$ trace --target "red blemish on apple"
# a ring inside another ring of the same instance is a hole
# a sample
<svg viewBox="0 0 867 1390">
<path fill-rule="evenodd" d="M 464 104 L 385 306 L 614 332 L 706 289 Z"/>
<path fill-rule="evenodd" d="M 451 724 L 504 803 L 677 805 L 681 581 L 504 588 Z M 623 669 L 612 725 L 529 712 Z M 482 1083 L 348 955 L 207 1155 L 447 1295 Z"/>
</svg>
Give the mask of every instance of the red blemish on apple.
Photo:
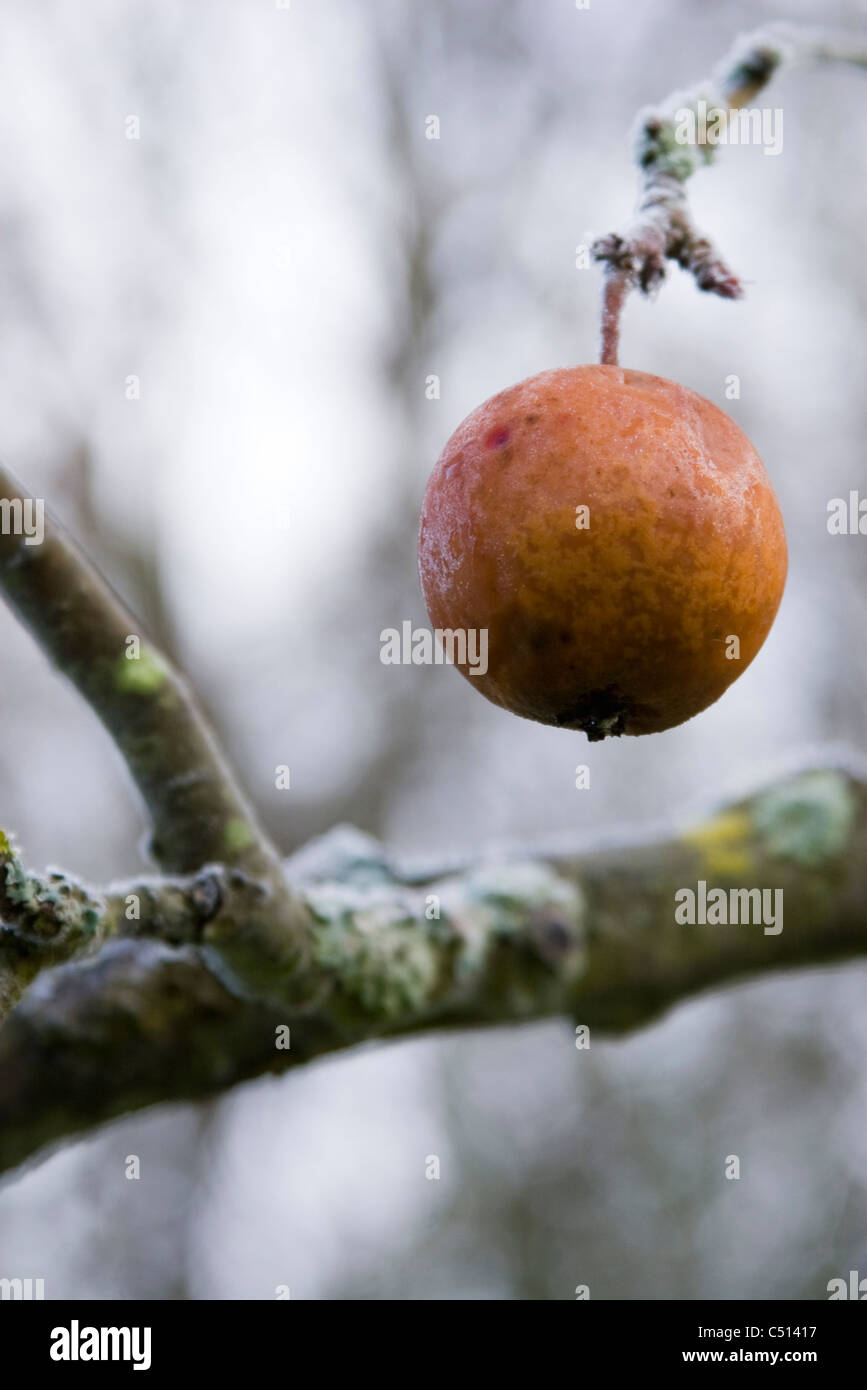
<svg viewBox="0 0 867 1390">
<path fill-rule="evenodd" d="M 499 426 L 490 432 L 486 439 L 485 443 L 488 448 L 497 448 L 501 447 L 507 443 L 510 436 L 510 432 L 508 428 L 503 426 Z"/>
</svg>

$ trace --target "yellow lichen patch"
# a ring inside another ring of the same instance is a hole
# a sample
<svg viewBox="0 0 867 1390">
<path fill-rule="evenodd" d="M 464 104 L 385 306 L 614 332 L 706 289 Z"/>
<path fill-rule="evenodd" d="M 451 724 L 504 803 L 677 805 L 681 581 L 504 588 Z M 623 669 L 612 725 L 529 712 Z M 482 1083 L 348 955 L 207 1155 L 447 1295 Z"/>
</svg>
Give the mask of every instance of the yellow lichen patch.
<svg viewBox="0 0 867 1390">
<path fill-rule="evenodd" d="M 683 837 L 686 843 L 698 849 L 704 857 L 704 870 L 708 876 L 733 876 L 743 874 L 749 871 L 753 863 L 750 845 L 752 830 L 750 816 L 744 811 L 729 811 L 720 814 L 687 832 Z"/>
</svg>

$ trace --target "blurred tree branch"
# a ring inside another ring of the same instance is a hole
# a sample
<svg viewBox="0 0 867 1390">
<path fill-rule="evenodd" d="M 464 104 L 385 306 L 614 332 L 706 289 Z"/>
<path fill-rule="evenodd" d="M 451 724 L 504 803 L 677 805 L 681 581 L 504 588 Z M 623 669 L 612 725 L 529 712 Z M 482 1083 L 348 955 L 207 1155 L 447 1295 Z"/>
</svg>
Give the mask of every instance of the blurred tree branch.
<svg viewBox="0 0 867 1390">
<path fill-rule="evenodd" d="M 593 257 L 604 264 L 600 362 L 617 365 L 621 315 L 627 295 L 634 288 L 651 295 L 665 278 L 667 260 L 674 260 L 693 275 L 699 288 L 726 298 L 740 298 L 742 286 L 714 246 L 695 226 L 688 206 L 685 183 L 700 166 L 712 162 L 717 144 L 684 142 L 677 134 L 678 113 L 687 109 L 695 115 L 703 102 L 705 114 L 724 113 L 723 128 L 734 113 L 750 104 L 781 67 L 803 61 L 836 61 L 867 68 L 867 38 L 818 28 L 779 23 L 764 26 L 740 38 L 713 74 L 693 91 L 673 93 L 658 106 L 639 112 L 634 138 L 634 157 L 640 173 L 640 193 L 633 218 L 626 228 L 597 239 L 592 248 Z"/>
</svg>

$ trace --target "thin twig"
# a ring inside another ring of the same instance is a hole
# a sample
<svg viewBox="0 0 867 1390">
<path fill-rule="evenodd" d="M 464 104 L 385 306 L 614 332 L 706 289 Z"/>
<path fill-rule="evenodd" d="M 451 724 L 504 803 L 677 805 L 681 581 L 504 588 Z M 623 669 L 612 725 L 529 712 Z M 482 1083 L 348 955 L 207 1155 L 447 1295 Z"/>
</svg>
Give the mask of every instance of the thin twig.
<svg viewBox="0 0 867 1390">
<path fill-rule="evenodd" d="M 691 273 L 701 290 L 734 300 L 743 294 L 742 285 L 713 244 L 695 227 L 687 202 L 685 183 L 699 167 L 713 161 L 715 144 L 688 144 L 677 120 L 682 111 L 696 112 L 703 101 L 705 112 L 722 112 L 724 123 L 753 100 L 781 67 L 801 61 L 836 61 L 867 67 L 867 42 L 862 37 L 782 24 L 765 26 L 739 39 L 711 78 L 692 91 L 672 93 L 658 108 L 647 108 L 638 115 L 634 140 L 634 158 L 640 172 L 640 193 L 632 220 L 623 230 L 597 238 L 592 247 L 593 258 L 605 265 L 601 325 L 600 362 L 617 365 L 621 314 L 628 293 L 635 288 L 649 295 L 660 287 L 666 273 L 666 261 L 672 260 Z"/>
</svg>

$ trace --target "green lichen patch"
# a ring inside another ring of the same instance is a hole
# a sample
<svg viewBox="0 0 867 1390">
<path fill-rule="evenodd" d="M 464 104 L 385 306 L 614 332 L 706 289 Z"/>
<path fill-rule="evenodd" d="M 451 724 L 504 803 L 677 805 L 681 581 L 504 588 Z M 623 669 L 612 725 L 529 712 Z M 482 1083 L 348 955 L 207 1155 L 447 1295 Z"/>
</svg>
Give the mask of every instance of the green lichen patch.
<svg viewBox="0 0 867 1390">
<path fill-rule="evenodd" d="M 35 884 L 27 874 L 19 858 L 11 849 L 3 867 L 5 871 L 5 895 L 8 901 L 20 906 L 36 905 Z"/>
<path fill-rule="evenodd" d="M 54 952 L 62 947 L 63 958 L 90 940 L 99 929 L 102 919 L 102 907 L 93 900 L 86 889 L 61 874 L 52 873 L 44 880 L 27 873 L 19 858 L 13 854 L 4 856 L 0 868 L 2 876 L 2 896 L 10 928 L 20 941 L 41 950 L 48 948 Z"/>
<path fill-rule="evenodd" d="M 223 841 L 226 852 L 231 855 L 239 854 L 252 846 L 255 842 L 255 835 L 250 825 L 243 818 L 232 818 L 226 824 L 223 834 Z"/>
<path fill-rule="evenodd" d="M 365 888 L 394 882 L 396 877 L 387 851 L 383 845 L 372 837 L 352 826 L 340 824 L 334 827 L 308 844 L 294 855 L 289 863 L 291 876 L 306 882 L 318 882 L 330 881 Z"/>
<path fill-rule="evenodd" d="M 836 770 L 817 770 L 799 776 L 779 787 L 773 788 L 757 797 L 752 807 L 752 821 L 766 854 L 771 857 L 796 863 L 805 867 L 821 867 L 838 861 L 848 850 L 858 811 L 855 794 L 846 775 Z"/>
<path fill-rule="evenodd" d="M 695 159 L 688 146 L 678 140 L 675 125 L 672 121 L 659 118 L 651 118 L 640 128 L 636 142 L 636 160 L 641 168 L 647 168 L 652 165 L 662 173 L 669 175 L 684 183 L 694 172 L 696 165 Z"/>
<path fill-rule="evenodd" d="M 124 694 L 150 695 L 159 691 L 165 683 L 168 675 L 166 667 L 156 652 L 148 646 L 143 646 L 138 657 L 132 658 L 122 655 L 115 664 L 115 688 Z"/>
<path fill-rule="evenodd" d="M 560 877 L 551 867 L 540 861 L 507 861 L 484 866 L 463 879 L 442 885 L 443 903 L 460 942 L 451 967 L 458 986 L 469 986 L 474 978 L 490 971 L 494 960 L 500 991 L 513 993 L 523 987 L 522 980 L 528 969 L 534 978 L 540 973 L 561 984 L 575 981 L 585 968 L 585 902 L 577 885 Z"/>
<path fill-rule="evenodd" d="M 441 954 L 435 935 L 410 903 L 395 902 L 376 890 L 361 892 L 346 885 L 332 884 L 307 888 L 305 896 L 317 924 L 312 935 L 314 965 L 334 979 L 339 995 L 363 1013 L 384 1023 L 422 1011 L 432 1002 L 441 973 Z"/>
<path fill-rule="evenodd" d="M 463 894 L 466 905 L 485 918 L 487 927 L 501 937 L 507 937 L 523 930 L 529 917 L 538 918 L 546 912 L 558 920 L 576 943 L 581 939 L 584 909 L 580 892 L 575 884 L 559 877 L 549 866 L 539 861 L 518 861 L 487 865 L 471 874 L 464 881 Z"/>
</svg>

